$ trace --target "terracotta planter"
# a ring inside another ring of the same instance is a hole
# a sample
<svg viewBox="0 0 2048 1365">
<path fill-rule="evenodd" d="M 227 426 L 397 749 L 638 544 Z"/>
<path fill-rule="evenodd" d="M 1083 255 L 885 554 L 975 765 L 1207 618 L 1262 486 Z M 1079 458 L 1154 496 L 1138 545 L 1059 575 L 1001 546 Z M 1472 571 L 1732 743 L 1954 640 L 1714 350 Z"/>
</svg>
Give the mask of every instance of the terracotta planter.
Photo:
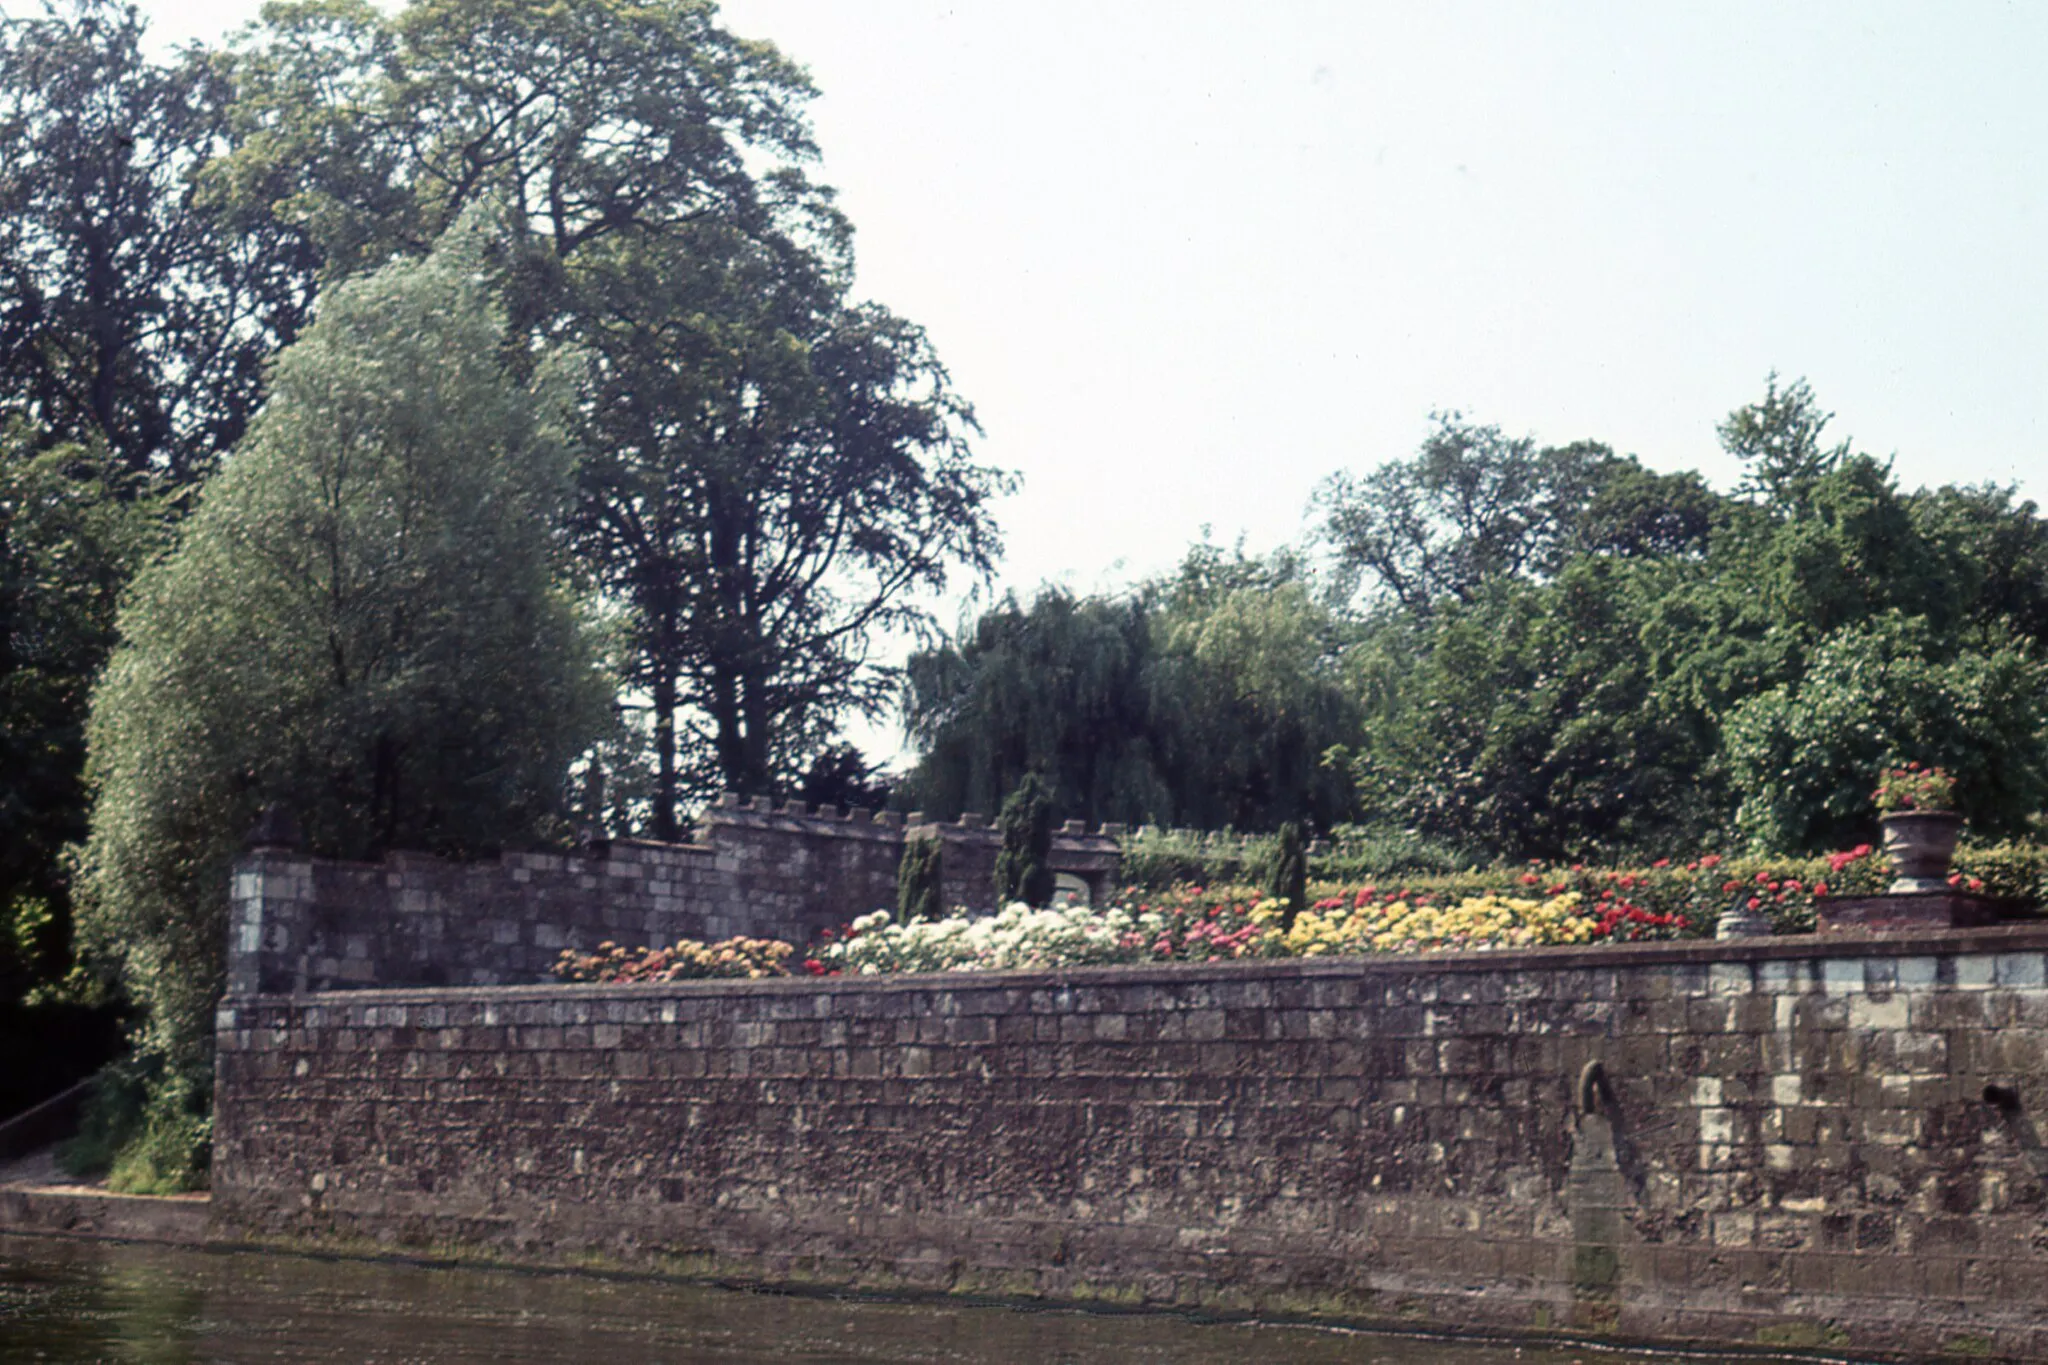
<svg viewBox="0 0 2048 1365">
<path fill-rule="evenodd" d="M 1880 816 L 1884 850 L 1896 874 L 1888 890 L 1895 894 L 1937 892 L 1949 890 L 1947 882 L 1955 846 L 1964 820 L 1958 813 L 1945 811 L 1899 811 Z"/>
</svg>

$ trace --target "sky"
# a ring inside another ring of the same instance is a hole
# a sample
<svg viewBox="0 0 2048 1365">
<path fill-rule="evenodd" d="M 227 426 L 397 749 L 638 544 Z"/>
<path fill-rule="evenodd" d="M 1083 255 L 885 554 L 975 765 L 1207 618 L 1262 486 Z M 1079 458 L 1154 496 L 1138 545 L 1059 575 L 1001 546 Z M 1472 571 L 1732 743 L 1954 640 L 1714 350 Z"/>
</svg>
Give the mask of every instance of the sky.
<svg viewBox="0 0 2048 1365">
<path fill-rule="evenodd" d="M 727 0 L 725 26 L 774 43 L 813 74 L 820 178 L 837 186 L 859 234 L 858 292 L 923 325 L 983 424 L 982 459 L 1023 475 L 1023 490 L 998 509 L 1008 545 L 1000 586 L 1109 587 L 1171 567 L 1203 530 L 1259 551 L 1301 537 L 1320 480 L 1411 454 L 1438 410 L 1551 442 L 1598 438 L 1661 469 L 1697 468 L 1725 487 L 1738 476 L 1713 434 L 1726 412 L 1761 396 L 1768 373 L 1805 378 L 1858 447 L 1895 458 L 1904 484 L 1997 480 L 2048 497 L 2048 84 L 2048 6 L 2031 3 L 1360 3 L 1054 0 Z M 251 0 L 144 0 L 159 37 L 214 39 L 255 14 Z"/>
<path fill-rule="evenodd" d="M 2048 5 L 1964 0 L 1942 3 L 1366 3 L 1103 0 L 727 0 L 726 27 L 774 43 L 813 74 L 820 178 L 836 186 L 859 234 L 858 292 L 923 325 L 986 429 L 978 453 L 1024 480 L 997 511 L 1008 542 L 998 590 L 1056 581 L 1087 592 L 1169 569 L 1203 532 L 1260 551 L 1302 538 L 1319 481 L 1411 454 L 1440 410 L 1552 442 L 1597 438 L 1660 469 L 1696 468 L 1726 488 L 1740 473 L 1716 445 L 1715 422 L 1763 393 L 1768 374 L 1805 378 L 1857 447 L 1894 459 L 1902 483 L 2009 482 L 2048 499 L 2048 250 Z M 215 38 L 256 12 L 251 0 L 143 0 L 164 39 Z"/>
</svg>

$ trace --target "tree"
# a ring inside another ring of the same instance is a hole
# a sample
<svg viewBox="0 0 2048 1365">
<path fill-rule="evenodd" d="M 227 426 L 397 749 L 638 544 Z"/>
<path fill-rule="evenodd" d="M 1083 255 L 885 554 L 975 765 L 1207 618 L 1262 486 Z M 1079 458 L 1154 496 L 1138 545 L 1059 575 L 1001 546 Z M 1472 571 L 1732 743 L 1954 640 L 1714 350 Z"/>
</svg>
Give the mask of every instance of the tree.
<svg viewBox="0 0 2048 1365">
<path fill-rule="evenodd" d="M 1264 879 L 1264 889 L 1268 897 L 1283 903 L 1282 917 L 1283 929 L 1291 930 L 1299 913 L 1307 907 L 1306 889 L 1308 873 L 1307 850 L 1300 824 L 1292 820 L 1281 823 Z"/>
<path fill-rule="evenodd" d="M 1003 803 L 997 819 L 1002 841 L 994 865 L 994 887 L 998 906 L 1020 901 L 1033 907 L 1049 905 L 1056 881 L 1050 862 L 1053 827 L 1052 802 L 1046 787 L 1036 773 L 1028 773 Z"/>
<path fill-rule="evenodd" d="M 1145 605 L 1131 598 L 1076 597 L 1062 588 L 1045 588 L 1026 606 L 1009 596 L 964 626 L 954 638 L 910 656 L 903 693 L 907 729 L 921 756 L 905 783 L 905 800 L 937 817 L 951 819 L 966 810 L 990 811 L 1029 773 L 1037 771 L 1052 790 L 1055 809 L 1066 817 L 1134 824 L 1171 818 L 1174 804 L 1164 776 L 1148 681 L 1152 660 L 1152 623 Z"/>
<path fill-rule="evenodd" d="M 2029 815 L 2048 804 L 2048 722 L 2040 703 L 2048 693 L 2048 665 L 2026 641 L 2006 640 L 1989 649 L 1952 650 L 1926 621 L 1892 613 L 1844 627 L 1821 644 L 1803 677 L 1756 695 L 1736 707 L 1726 723 L 1724 742 L 1737 796 L 1739 826 L 1757 847 L 1776 852 L 1817 852 L 1869 838 L 1877 817 L 1870 792 L 1881 769 L 1914 761 L 1946 767 L 1957 779 L 1957 806 L 1978 833 L 1994 837 L 2023 833 Z"/>
<path fill-rule="evenodd" d="M 0 431 L 0 832 L 0 959 L 14 959 L 11 972 L 0 961 L 0 999 L 62 975 L 68 963 L 71 915 L 61 850 L 85 836 L 88 801 L 83 779 L 88 690 L 115 643 L 116 605 L 127 580 L 159 545 L 163 523 L 158 499 L 133 494 L 137 478 L 105 452 L 71 445 L 36 451 L 41 442 L 22 426 Z"/>
<path fill-rule="evenodd" d="M 1044 589 L 1027 609 L 1012 598 L 983 614 L 953 642 L 911 657 L 905 711 L 922 756 L 906 783 L 908 800 L 945 817 L 994 802 L 1032 771 L 1047 783 L 1057 815 L 1096 822 L 1183 823 L 1270 830 L 1285 818 L 1332 824 L 1351 814 L 1351 785 L 1343 767 L 1323 761 L 1332 747 L 1352 740 L 1356 713 L 1341 672 L 1346 629 L 1291 556 L 1250 557 L 1205 543 L 1192 547 L 1178 573 L 1120 595 L 1077 599 L 1062 589 Z"/>
<path fill-rule="evenodd" d="M 0 24 L 0 407 L 32 419 L 40 442 L 102 449 L 131 474 L 150 473 L 178 486 L 199 478 L 237 441 L 264 394 L 264 364 L 301 329 L 311 300 L 314 257 L 305 237 L 254 202 L 231 210 L 205 172 L 207 164 L 230 150 L 229 86 L 220 68 L 197 50 L 160 64 L 142 55 L 143 20 L 133 5 L 112 0 L 70 0 L 65 10 Z"/>
<path fill-rule="evenodd" d="M 1653 844 L 1708 822 L 1692 804 L 1713 788 L 1704 769 L 1714 741 L 1666 709 L 1642 643 L 1642 614 L 1675 583 L 1671 567 L 1588 556 L 1569 564 L 1551 583 L 1499 582 L 1473 604 L 1451 604 L 1419 628 L 1398 619 L 1377 624 L 1361 651 L 1357 674 L 1370 693 L 1354 766 L 1365 808 L 1380 819 L 1501 858 L 1576 856 Z"/>
<path fill-rule="evenodd" d="M 522 243 L 506 279 L 515 333 L 575 338 L 589 364 L 577 543 L 599 583 L 630 611 L 628 684 L 647 710 L 653 833 L 675 838 L 681 800 L 722 786 L 751 795 L 788 789 L 847 712 L 874 711 L 895 691 L 896 677 L 868 657 L 877 636 L 930 626 L 916 600 L 958 568 L 985 574 L 998 548 L 986 503 L 1010 484 L 969 457 L 973 420 L 920 331 L 880 307 L 852 303 L 850 227 L 801 167 L 814 153 L 802 111 L 812 87 L 771 45 L 735 39 L 695 0 L 602 0 L 576 5 L 424 0 L 391 17 L 349 0 L 274 7 L 260 38 L 237 58 L 239 145 L 220 173 L 244 201 L 277 203 L 319 243 L 331 271 L 417 249 L 481 193 L 506 196 Z"/>
<path fill-rule="evenodd" d="M 2033 500 L 2020 501 L 2014 487 L 1948 486 L 1907 495 L 1905 502 L 1916 533 L 1953 567 L 1957 607 L 1968 626 L 1981 631 L 2008 630 L 2048 650 L 2048 523 Z"/>
<path fill-rule="evenodd" d="M 1770 506 L 1794 512 L 1803 508 L 1814 485 L 1850 456 L 1849 442 L 1823 448 L 1820 436 L 1834 415 L 1821 410 L 1808 382 L 1799 378 L 1781 390 L 1776 372 L 1768 376 L 1766 395 L 1760 402 L 1737 409 L 1716 428 L 1724 449 L 1748 464 L 1742 490 Z"/>
<path fill-rule="evenodd" d="M 591 333 L 593 390 L 576 541 L 604 588 L 632 607 L 633 682 L 649 699 L 657 767 L 656 837 L 672 837 L 678 797 L 720 786 L 747 794 L 788 789 L 845 713 L 879 714 L 897 693 L 900 675 L 869 657 L 878 636 L 922 631 L 929 619 L 919 595 L 943 588 L 953 567 L 987 574 L 999 547 L 987 504 L 1009 481 L 974 462 L 966 440 L 974 424 L 920 330 L 878 307 L 847 303 L 843 277 L 722 228 L 682 229 L 673 248 L 637 242 L 592 294 L 605 302 Z"/>
<path fill-rule="evenodd" d="M 1434 429 L 1411 460 L 1388 462 L 1361 479 L 1342 472 L 1325 481 L 1315 496 L 1323 512 L 1323 536 L 1347 571 L 1367 573 L 1392 598 L 1411 611 L 1426 613 L 1447 597 L 1469 602 L 1489 579 L 1518 575 L 1545 565 L 1571 529 L 1584 498 L 1587 466 L 1605 449 L 1583 445 L 1539 450 L 1531 437 L 1508 438 L 1498 426 L 1471 425 L 1458 413 L 1437 413 Z"/>
<path fill-rule="evenodd" d="M 81 929 L 149 1013 L 143 1051 L 160 1068 L 150 1142 L 131 1178 L 156 1183 L 191 1179 L 208 1085 L 212 1013 L 223 986 L 226 869 L 257 811 L 276 800 L 294 809 L 315 851 L 358 858 L 395 846 L 464 853 L 545 835 L 563 800 L 568 763 L 601 729 L 606 693 L 573 603 L 560 586 L 552 522 L 567 492 L 559 385 L 546 364 L 533 384 L 515 383 L 497 361 L 505 321 L 487 293 L 487 232 L 468 220 L 423 262 L 394 264 L 325 293 L 318 322 L 276 362 L 273 398 L 185 526 L 175 553 L 141 573 L 121 617 L 122 642 L 92 699 L 89 775 L 97 791 L 81 884 Z"/>
<path fill-rule="evenodd" d="M 938 919 L 944 916 L 942 846 L 941 840 L 933 836 L 906 838 L 899 862 L 897 901 L 897 921 L 904 924 Z"/>
<path fill-rule="evenodd" d="M 1354 790 L 1343 766 L 1325 760 L 1334 748 L 1354 741 L 1359 713 L 1342 674 L 1351 632 L 1289 564 L 1282 562 L 1267 583 L 1190 590 L 1187 574 L 1153 609 L 1155 659 L 1151 685 L 1154 722 L 1177 821 L 1206 828 L 1271 829 L 1288 820 L 1327 827 L 1352 815 Z"/>
</svg>

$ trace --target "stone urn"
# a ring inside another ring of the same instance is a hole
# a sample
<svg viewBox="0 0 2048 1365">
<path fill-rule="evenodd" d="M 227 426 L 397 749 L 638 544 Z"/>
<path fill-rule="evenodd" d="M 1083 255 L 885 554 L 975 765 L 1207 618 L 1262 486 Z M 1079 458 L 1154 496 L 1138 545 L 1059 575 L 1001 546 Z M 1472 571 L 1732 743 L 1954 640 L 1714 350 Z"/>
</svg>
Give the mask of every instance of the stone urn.
<svg viewBox="0 0 2048 1365">
<path fill-rule="evenodd" d="M 1901 810 L 1882 815 L 1883 847 L 1896 875 L 1888 890 L 1892 895 L 1949 891 L 1948 878 L 1954 851 L 1964 820 L 1960 814 L 1950 811 Z"/>
</svg>

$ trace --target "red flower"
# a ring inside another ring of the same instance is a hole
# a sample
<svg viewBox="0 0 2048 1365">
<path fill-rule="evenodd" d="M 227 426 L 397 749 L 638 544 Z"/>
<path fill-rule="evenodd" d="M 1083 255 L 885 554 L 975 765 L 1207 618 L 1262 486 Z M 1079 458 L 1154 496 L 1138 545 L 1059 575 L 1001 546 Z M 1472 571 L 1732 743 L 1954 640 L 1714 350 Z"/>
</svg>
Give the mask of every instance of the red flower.
<svg viewBox="0 0 2048 1365">
<path fill-rule="evenodd" d="M 1758 910 L 1761 906 L 1761 902 L 1759 898 L 1753 896 L 1748 899 L 1747 906 L 1750 910 Z"/>
<path fill-rule="evenodd" d="M 1723 860 L 1721 855 L 1710 854 L 1701 857 L 1699 865 L 1702 869 L 1709 869 L 1717 865 Z"/>
<path fill-rule="evenodd" d="M 1668 857 L 1654 861 L 1652 867 L 1656 869 L 1662 869 L 1670 867 L 1671 861 Z"/>
<path fill-rule="evenodd" d="M 1817 882 L 1812 889 L 1815 896 L 1827 896 L 1829 892 L 1827 884 L 1824 882 Z"/>
</svg>

